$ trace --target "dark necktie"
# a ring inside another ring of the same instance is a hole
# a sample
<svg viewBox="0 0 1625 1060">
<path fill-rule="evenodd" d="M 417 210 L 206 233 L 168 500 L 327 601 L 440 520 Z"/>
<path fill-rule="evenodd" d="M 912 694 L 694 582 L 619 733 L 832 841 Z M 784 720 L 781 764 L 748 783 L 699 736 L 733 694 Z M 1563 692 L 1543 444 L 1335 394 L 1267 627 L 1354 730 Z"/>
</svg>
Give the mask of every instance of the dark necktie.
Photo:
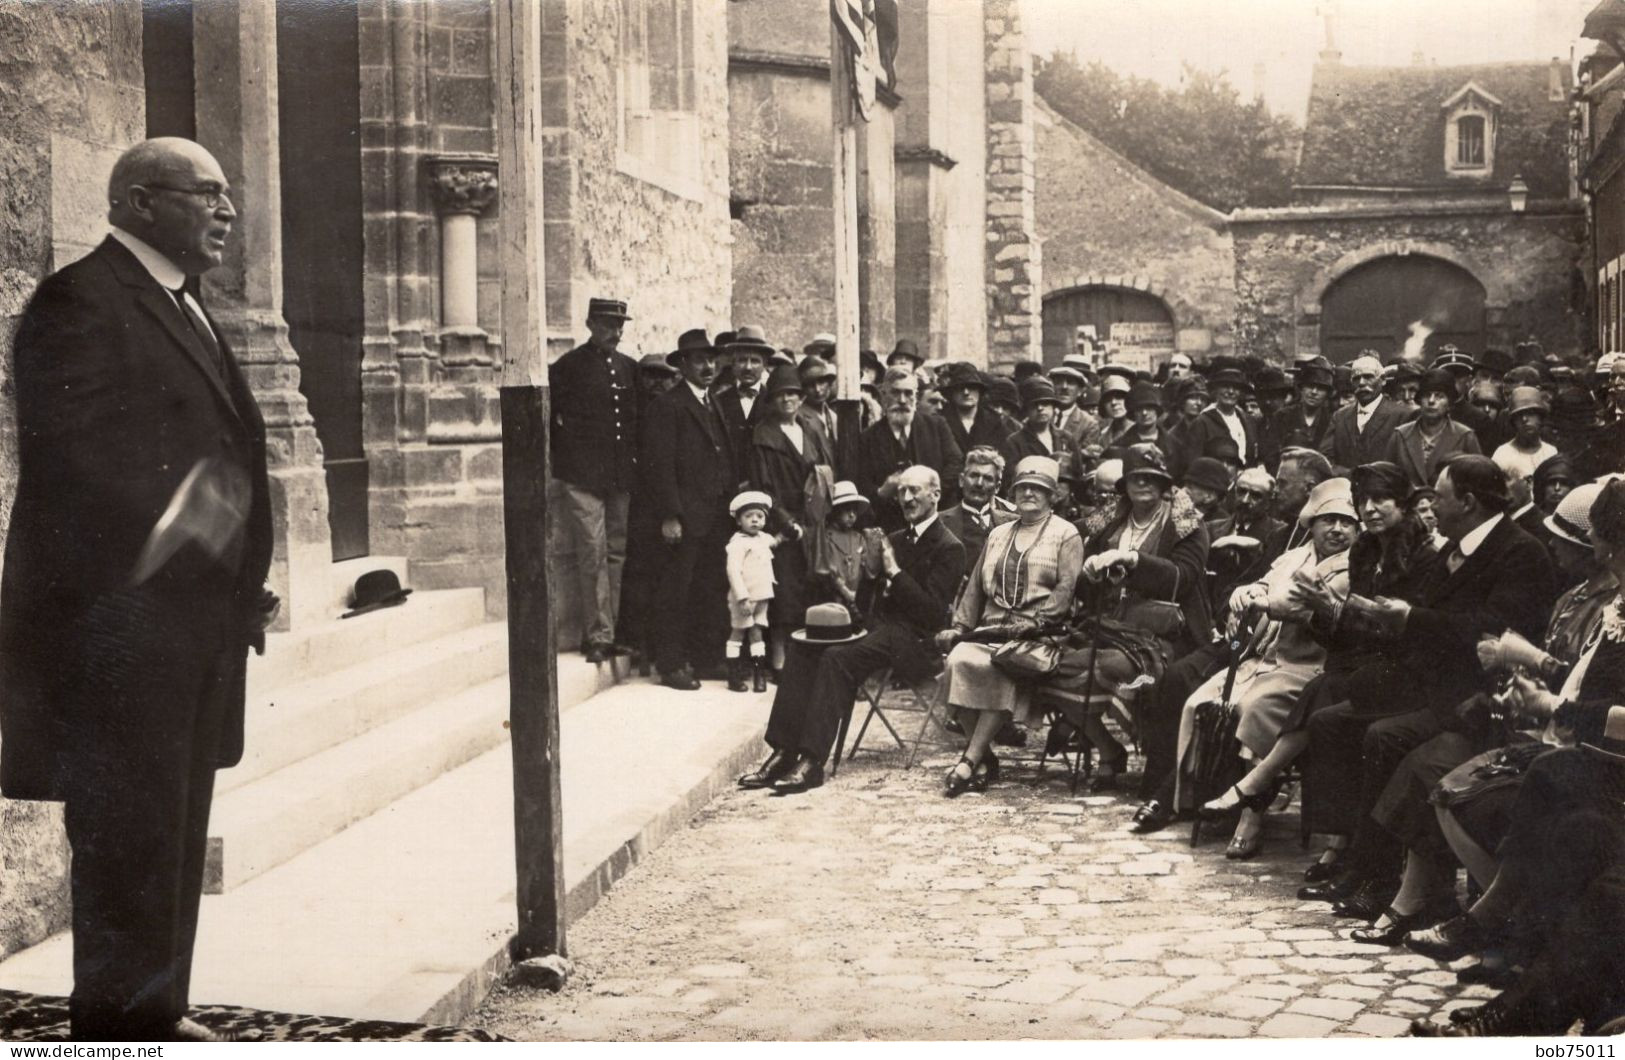
<svg viewBox="0 0 1625 1060">
<path fill-rule="evenodd" d="M 741 387 L 739 392 L 742 397 L 747 399 L 754 400 L 758 392 L 756 388 Z"/>
<path fill-rule="evenodd" d="M 193 331 L 206 351 L 211 365 L 220 377 L 224 378 L 223 353 L 211 329 L 201 315 L 192 306 L 186 295 L 186 287 L 170 291 Z"/>
<path fill-rule="evenodd" d="M 1451 550 L 1446 559 L 1446 568 L 1449 574 L 1455 574 L 1464 563 L 1466 558 L 1459 546 Z"/>
</svg>

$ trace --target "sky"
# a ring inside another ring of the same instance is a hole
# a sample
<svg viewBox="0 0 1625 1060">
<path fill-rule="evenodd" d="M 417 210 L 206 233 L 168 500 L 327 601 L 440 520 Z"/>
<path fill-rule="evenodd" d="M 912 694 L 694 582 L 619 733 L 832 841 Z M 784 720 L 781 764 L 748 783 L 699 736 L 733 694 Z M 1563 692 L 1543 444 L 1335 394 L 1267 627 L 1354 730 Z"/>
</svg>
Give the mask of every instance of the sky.
<svg viewBox="0 0 1625 1060">
<path fill-rule="evenodd" d="M 1584 17 L 1597 0 L 1022 0 L 1029 42 L 1035 54 L 1074 50 L 1082 63 L 1099 60 L 1120 73 L 1133 74 L 1177 87 L 1183 62 L 1210 71 L 1227 70 L 1231 83 L 1248 95 L 1260 90 L 1272 110 L 1302 121 L 1314 62 L 1327 41 L 1324 11 L 1336 7 L 1335 36 L 1345 65 L 1404 65 L 1419 52 L 1425 61 L 1440 65 L 1515 60 L 1543 60 L 1584 55 L 1595 44 L 1578 36 Z"/>
</svg>

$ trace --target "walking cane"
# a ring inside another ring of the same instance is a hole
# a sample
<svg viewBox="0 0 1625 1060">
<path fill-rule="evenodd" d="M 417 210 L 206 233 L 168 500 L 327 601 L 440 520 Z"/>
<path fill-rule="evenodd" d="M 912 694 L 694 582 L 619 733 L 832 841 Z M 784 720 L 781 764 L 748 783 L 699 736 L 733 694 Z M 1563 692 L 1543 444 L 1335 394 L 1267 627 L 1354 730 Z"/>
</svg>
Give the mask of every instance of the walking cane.
<svg viewBox="0 0 1625 1060">
<path fill-rule="evenodd" d="M 1083 700 L 1086 714 L 1091 708 L 1096 684 L 1096 677 L 1103 619 L 1108 609 L 1105 605 L 1106 601 L 1102 600 L 1096 611 L 1091 631 L 1089 654 L 1089 669 L 1086 679 Z M 1092 754 L 1092 745 L 1079 728 L 1080 741 L 1083 745 L 1075 754 L 1071 767 L 1071 794 L 1076 795 L 1080 775 L 1085 757 Z M 1106 574 L 1107 582 L 1114 587 L 1120 587 L 1127 575 L 1127 569 L 1119 564 L 1107 568 Z"/>
<path fill-rule="evenodd" d="M 1192 768 L 1192 785 L 1196 802 L 1202 802 L 1213 779 L 1221 767 L 1221 756 L 1228 742 L 1226 738 L 1230 713 L 1230 704 L 1247 634 L 1250 606 L 1238 616 L 1235 630 L 1227 639 L 1228 663 L 1220 701 L 1208 712 L 1208 718 L 1204 720 L 1202 707 L 1211 706 L 1205 703 L 1198 706 L 1198 714 L 1193 732 L 1194 750 Z M 1202 819 L 1199 812 L 1194 816 L 1189 845 L 1195 847 L 1199 844 Z"/>
</svg>

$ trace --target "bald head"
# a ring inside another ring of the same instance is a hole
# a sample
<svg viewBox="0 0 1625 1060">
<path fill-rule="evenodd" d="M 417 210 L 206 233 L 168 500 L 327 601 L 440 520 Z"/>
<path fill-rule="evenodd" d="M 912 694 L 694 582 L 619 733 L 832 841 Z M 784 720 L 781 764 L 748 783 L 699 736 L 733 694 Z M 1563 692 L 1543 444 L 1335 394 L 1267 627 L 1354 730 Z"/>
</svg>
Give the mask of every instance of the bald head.
<svg viewBox="0 0 1625 1060">
<path fill-rule="evenodd" d="M 941 495 L 940 477 L 934 469 L 924 465 L 914 465 L 897 474 L 897 499 L 905 517 L 911 523 L 918 523 L 935 511 Z"/>
<path fill-rule="evenodd" d="M 109 221 L 157 249 L 188 275 L 198 275 L 220 263 L 235 214 L 226 178 L 216 159 L 203 146 L 184 138 L 164 137 L 146 140 L 126 150 L 115 163 L 108 184 Z"/>
</svg>

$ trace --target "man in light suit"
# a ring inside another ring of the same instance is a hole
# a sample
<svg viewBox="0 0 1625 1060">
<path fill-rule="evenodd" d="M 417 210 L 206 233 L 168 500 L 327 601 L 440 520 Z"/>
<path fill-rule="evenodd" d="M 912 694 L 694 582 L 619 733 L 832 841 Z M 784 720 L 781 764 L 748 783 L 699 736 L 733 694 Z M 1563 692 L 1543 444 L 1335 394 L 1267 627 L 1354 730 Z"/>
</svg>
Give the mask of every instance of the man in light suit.
<svg viewBox="0 0 1625 1060">
<path fill-rule="evenodd" d="M 0 786 L 9 798 L 63 800 L 70 847 L 75 983 L 69 1006 L 71 1033 L 81 1040 L 220 1040 L 186 1015 L 215 770 L 237 764 L 243 751 L 245 656 L 275 613 L 275 598 L 263 588 L 273 550 L 263 420 L 223 335 L 202 306 L 197 277 L 220 263 L 237 212 L 217 160 L 192 141 L 167 137 L 138 144 L 119 157 L 109 183 L 111 234 L 94 252 L 43 280 L 25 311 L 14 342 L 20 470 L 0 593 Z M 135 574 L 151 533 L 194 468 L 201 467 L 223 496 L 221 530 L 183 545 L 143 579 Z"/>
<path fill-rule="evenodd" d="M 1386 397 L 1381 390 L 1382 364 L 1373 351 L 1365 351 L 1350 364 L 1355 395 L 1353 404 L 1339 409 L 1333 414 L 1324 453 L 1340 474 L 1362 465 L 1387 459 L 1389 439 L 1394 430 L 1411 418 L 1412 413 L 1405 406 Z"/>
</svg>

